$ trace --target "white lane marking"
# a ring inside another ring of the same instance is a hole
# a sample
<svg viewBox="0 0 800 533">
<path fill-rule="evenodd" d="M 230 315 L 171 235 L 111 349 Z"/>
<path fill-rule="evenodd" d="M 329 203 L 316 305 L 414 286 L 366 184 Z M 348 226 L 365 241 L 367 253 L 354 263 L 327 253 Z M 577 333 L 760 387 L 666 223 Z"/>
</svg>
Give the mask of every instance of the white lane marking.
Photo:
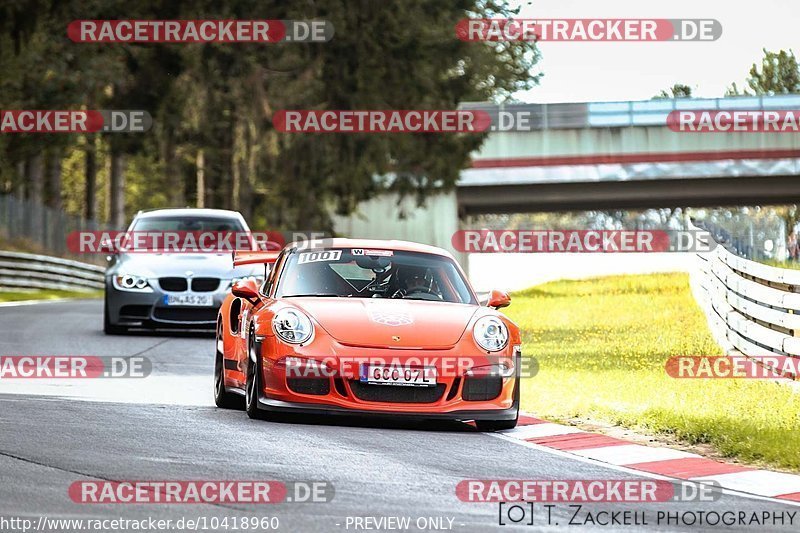
<svg viewBox="0 0 800 533">
<path fill-rule="evenodd" d="M 33 305 L 40 304 L 51 303 L 72 302 L 86 300 L 94 300 L 98 298 L 86 298 L 65 298 L 49 299 L 29 300 L 25 300 L 8 302 L 4 302 L 0 303 L 0 307 L 12 307 Z"/>
<path fill-rule="evenodd" d="M 726 487 L 747 492 L 766 492 L 770 496 L 775 496 L 800 492 L 800 476 L 786 473 L 774 472 L 763 470 L 749 471 L 691 478 L 694 481 L 715 481 Z"/>
<path fill-rule="evenodd" d="M 640 463 L 685 458 L 699 458 L 699 455 L 670 448 L 652 447 L 635 444 L 617 445 L 575 450 L 572 452 L 577 455 L 588 457 L 616 465 L 628 465 Z"/>
<path fill-rule="evenodd" d="M 687 481 L 680 479 L 638 470 L 620 465 L 616 465 L 604 462 L 591 458 L 579 456 L 572 453 L 536 444 L 532 442 L 518 439 L 504 435 L 498 432 L 496 433 L 483 433 L 486 435 L 542 452 L 579 462 L 644 478 L 670 481 L 674 482 Z M 796 507 L 800 507 L 800 502 L 788 500 L 778 499 L 753 493 L 739 491 L 723 487 L 717 490 L 722 493 L 754 500 L 783 504 Z"/>
<path fill-rule="evenodd" d="M 0 394 L 43 396 L 66 398 L 74 400 L 123 403 L 132 404 L 162 404 L 188 406 L 213 406 L 212 392 L 213 380 L 211 375 L 201 376 L 151 375 L 145 378 L 52 379 L 0 379 Z"/>
<path fill-rule="evenodd" d="M 553 423 L 541 423 L 529 425 L 518 426 L 510 430 L 501 431 L 501 433 L 510 437 L 518 439 L 527 439 L 570 434 L 579 433 L 585 433 L 576 427 Z"/>
</svg>

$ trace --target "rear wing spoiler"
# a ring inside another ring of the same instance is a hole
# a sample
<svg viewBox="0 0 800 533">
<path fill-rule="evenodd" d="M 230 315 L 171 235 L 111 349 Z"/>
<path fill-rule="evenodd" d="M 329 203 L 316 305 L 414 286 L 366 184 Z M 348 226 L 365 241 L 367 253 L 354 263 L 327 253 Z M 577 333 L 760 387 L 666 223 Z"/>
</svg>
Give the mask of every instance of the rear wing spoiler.
<svg viewBox="0 0 800 533">
<path fill-rule="evenodd" d="M 275 263 L 281 251 L 243 251 L 241 252 L 234 252 L 233 257 L 233 263 L 234 267 L 251 264 L 270 264 Z"/>
</svg>

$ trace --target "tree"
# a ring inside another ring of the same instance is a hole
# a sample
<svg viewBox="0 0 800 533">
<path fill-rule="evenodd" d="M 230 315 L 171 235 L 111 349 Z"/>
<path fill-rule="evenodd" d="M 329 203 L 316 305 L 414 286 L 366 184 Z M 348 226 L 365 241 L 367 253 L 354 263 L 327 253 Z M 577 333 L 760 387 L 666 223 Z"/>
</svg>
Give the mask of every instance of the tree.
<svg viewBox="0 0 800 533">
<path fill-rule="evenodd" d="M 684 84 L 676 83 L 670 88 L 666 90 L 662 90 L 659 94 L 654 97 L 654 99 L 688 98 L 692 97 L 692 88 L 689 86 Z"/>
<path fill-rule="evenodd" d="M 731 96 L 742 95 L 765 95 L 788 94 L 800 94 L 800 67 L 792 50 L 773 52 L 763 49 L 764 56 L 759 67 L 756 63 L 752 64 L 746 83 L 749 89 L 740 90 L 734 82 L 725 94 Z"/>
<path fill-rule="evenodd" d="M 760 68 L 754 63 L 751 68 L 746 82 L 750 90 L 745 89 L 741 91 L 734 82 L 725 94 L 729 96 L 748 95 L 800 94 L 800 67 L 792 50 L 773 52 L 763 49 L 764 56 L 762 59 Z M 788 231 L 792 231 L 800 222 L 800 210 L 797 205 L 776 207 L 776 214 L 783 219 Z"/>
<path fill-rule="evenodd" d="M 331 212 L 348 215 L 363 200 L 388 190 L 415 196 L 420 202 L 430 194 L 451 188 L 486 134 L 281 134 L 272 125 L 273 112 L 282 109 L 455 109 L 464 102 L 507 99 L 514 91 L 531 87 L 538 80 L 531 72 L 539 56 L 534 42 L 467 42 L 456 39 L 455 26 L 463 18 L 511 17 L 514 13 L 503 0 L 460 0 L 454 3 L 425 0 L 317 0 L 313 2 L 285 2 L 277 0 L 175 0 L 168 2 L 136 3 L 120 0 L 37 0 L 35 10 L 25 0 L 15 0 L 0 7 L 0 109 L 141 109 L 149 111 L 155 124 L 148 134 L 46 135 L 17 135 L 0 137 L 0 181 L 9 190 L 24 186 L 40 198 L 39 174 L 48 176 L 49 189 L 57 190 L 57 165 L 51 154 L 46 160 L 53 173 L 38 171 L 45 147 L 74 162 L 76 151 L 85 157 L 82 165 L 64 167 L 66 206 L 93 215 L 95 192 L 104 184 L 110 189 L 101 197 L 114 225 L 120 226 L 137 209 L 167 205 L 199 204 L 240 209 L 255 226 L 331 230 Z M 121 12 L 129 19 L 260 19 L 268 12 L 273 19 L 327 20 L 335 27 L 335 37 L 327 43 L 235 44 L 74 44 L 65 37 L 68 23 L 80 19 L 118 19 Z"/>
</svg>

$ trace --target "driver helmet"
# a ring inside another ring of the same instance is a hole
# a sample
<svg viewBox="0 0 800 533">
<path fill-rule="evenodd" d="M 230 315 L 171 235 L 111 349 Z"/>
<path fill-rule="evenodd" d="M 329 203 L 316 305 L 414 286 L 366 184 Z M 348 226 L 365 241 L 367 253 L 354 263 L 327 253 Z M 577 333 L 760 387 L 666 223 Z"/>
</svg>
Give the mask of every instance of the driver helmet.
<svg viewBox="0 0 800 533">
<path fill-rule="evenodd" d="M 403 284 L 408 294 L 420 290 L 427 290 L 428 286 L 428 282 L 426 278 L 426 271 L 422 268 L 411 268 L 405 272 Z"/>
</svg>

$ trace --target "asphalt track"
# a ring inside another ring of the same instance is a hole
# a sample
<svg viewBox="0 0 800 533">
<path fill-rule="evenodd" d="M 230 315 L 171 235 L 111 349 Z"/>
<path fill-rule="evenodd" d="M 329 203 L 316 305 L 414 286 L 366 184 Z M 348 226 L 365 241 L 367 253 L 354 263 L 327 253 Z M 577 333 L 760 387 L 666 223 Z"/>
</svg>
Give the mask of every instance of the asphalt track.
<svg viewBox="0 0 800 533">
<path fill-rule="evenodd" d="M 0 308 L 0 355 L 139 355 L 149 358 L 154 368 L 151 377 L 135 380 L 0 380 L 0 519 L 13 517 L 88 518 L 279 517 L 279 531 L 374 531 L 354 527 L 354 517 L 411 517 L 410 531 L 418 531 L 417 518 L 438 517 L 454 531 L 521 530 L 581 530 L 584 526 L 568 525 L 575 510 L 567 504 L 555 504 L 549 524 L 542 504 L 534 504 L 534 526 L 498 525 L 498 503 L 463 503 L 455 495 L 455 484 L 464 479 L 637 479 L 636 474 L 480 433 L 465 424 L 390 423 L 360 420 L 295 419 L 283 422 L 250 421 L 243 412 L 216 409 L 212 403 L 213 337 L 202 335 L 149 334 L 108 337 L 101 332 L 102 306 L 101 301 L 75 301 Z M 323 480 L 333 484 L 336 496 L 328 503 L 283 503 L 271 505 L 92 505 L 72 503 L 67 491 L 72 482 L 84 480 L 275 480 L 285 482 Z M 684 530 L 722 531 L 732 528 L 722 525 L 704 527 L 657 523 L 657 512 L 796 512 L 794 525 L 733 528 L 740 531 L 757 529 L 796 531 L 800 522 L 800 507 L 733 494 L 721 494 L 719 501 L 706 503 L 586 504 L 577 519 L 599 511 L 629 510 L 642 513 L 649 526 L 594 526 L 601 531 Z"/>
</svg>

